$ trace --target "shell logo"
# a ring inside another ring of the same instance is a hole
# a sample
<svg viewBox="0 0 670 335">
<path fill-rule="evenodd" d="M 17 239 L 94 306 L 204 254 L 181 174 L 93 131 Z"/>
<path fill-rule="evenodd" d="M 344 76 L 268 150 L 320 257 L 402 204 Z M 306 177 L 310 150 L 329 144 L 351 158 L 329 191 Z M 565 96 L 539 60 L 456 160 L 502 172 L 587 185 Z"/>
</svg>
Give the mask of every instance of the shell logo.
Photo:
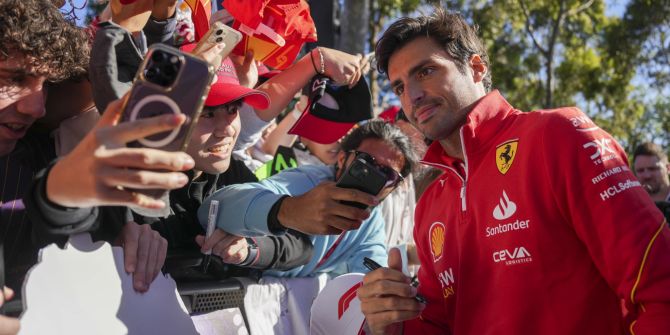
<svg viewBox="0 0 670 335">
<path fill-rule="evenodd" d="M 436 262 L 442 257 L 444 249 L 444 239 L 445 227 L 443 223 L 439 222 L 434 222 L 431 226 L 429 230 L 429 238 L 431 254 L 432 254 L 434 262 Z"/>
</svg>

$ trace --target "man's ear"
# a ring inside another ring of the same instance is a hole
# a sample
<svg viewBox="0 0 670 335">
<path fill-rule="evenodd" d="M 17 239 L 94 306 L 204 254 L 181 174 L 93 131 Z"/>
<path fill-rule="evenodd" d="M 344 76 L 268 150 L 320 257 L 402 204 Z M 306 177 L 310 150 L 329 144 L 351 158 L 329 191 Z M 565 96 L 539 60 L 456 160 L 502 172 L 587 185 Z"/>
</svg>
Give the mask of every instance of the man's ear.
<svg viewBox="0 0 670 335">
<path fill-rule="evenodd" d="M 473 80 L 477 83 L 482 82 L 488 72 L 488 66 L 482 59 L 479 54 L 473 54 L 469 60 L 469 65 L 472 71 L 473 76 Z"/>
<path fill-rule="evenodd" d="M 340 150 L 337 155 L 335 180 L 338 180 L 345 167 L 345 162 L 347 157 L 346 153 L 342 150 Z"/>
</svg>

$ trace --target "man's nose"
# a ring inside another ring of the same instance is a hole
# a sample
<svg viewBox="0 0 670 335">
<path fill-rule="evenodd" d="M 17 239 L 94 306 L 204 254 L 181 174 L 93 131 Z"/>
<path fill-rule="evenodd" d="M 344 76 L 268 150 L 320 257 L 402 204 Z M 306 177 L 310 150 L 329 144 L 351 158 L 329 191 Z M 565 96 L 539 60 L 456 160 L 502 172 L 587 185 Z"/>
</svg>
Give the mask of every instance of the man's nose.
<svg viewBox="0 0 670 335">
<path fill-rule="evenodd" d="M 221 113 L 220 117 L 217 117 L 216 122 L 216 126 L 214 132 L 217 137 L 233 137 L 235 134 L 235 130 L 232 124 L 234 122 L 236 115 L 228 115 L 225 113 Z"/>
<path fill-rule="evenodd" d="M 420 85 L 416 84 L 409 84 L 406 88 L 408 96 L 412 105 L 413 106 L 414 106 L 421 102 L 424 98 L 425 97 L 425 93 L 423 89 Z"/>
<path fill-rule="evenodd" d="M 45 95 L 41 88 L 41 83 L 39 90 L 34 90 L 30 93 L 22 97 L 17 103 L 17 112 L 23 114 L 28 115 L 35 119 L 39 119 L 45 115 Z"/>
</svg>

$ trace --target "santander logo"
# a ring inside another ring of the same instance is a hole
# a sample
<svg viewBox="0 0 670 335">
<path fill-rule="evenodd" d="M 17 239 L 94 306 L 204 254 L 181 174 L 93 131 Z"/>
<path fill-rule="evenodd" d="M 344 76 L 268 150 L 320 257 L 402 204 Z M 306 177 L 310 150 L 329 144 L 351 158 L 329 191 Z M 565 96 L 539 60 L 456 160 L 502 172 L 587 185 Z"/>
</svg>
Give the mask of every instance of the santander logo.
<svg viewBox="0 0 670 335">
<path fill-rule="evenodd" d="M 504 220 L 512 216 L 516 211 L 517 207 L 515 203 L 511 201 L 504 190 L 503 191 L 502 196 L 499 200 L 499 204 L 494 208 L 493 213 L 493 217 L 498 220 Z"/>
</svg>

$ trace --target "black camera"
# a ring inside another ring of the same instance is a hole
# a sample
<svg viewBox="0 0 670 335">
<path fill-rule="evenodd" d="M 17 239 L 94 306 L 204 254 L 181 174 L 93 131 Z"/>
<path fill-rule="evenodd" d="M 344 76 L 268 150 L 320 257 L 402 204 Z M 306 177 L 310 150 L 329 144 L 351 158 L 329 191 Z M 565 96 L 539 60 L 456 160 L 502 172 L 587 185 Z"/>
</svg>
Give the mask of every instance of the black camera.
<svg viewBox="0 0 670 335">
<path fill-rule="evenodd" d="M 358 153 L 353 161 L 342 174 L 336 184 L 338 187 L 355 189 L 372 195 L 377 195 L 387 183 L 387 176 L 376 167 L 365 159 L 365 153 Z M 360 208 L 367 208 L 367 205 L 356 202 L 343 201 L 344 204 Z"/>
</svg>

